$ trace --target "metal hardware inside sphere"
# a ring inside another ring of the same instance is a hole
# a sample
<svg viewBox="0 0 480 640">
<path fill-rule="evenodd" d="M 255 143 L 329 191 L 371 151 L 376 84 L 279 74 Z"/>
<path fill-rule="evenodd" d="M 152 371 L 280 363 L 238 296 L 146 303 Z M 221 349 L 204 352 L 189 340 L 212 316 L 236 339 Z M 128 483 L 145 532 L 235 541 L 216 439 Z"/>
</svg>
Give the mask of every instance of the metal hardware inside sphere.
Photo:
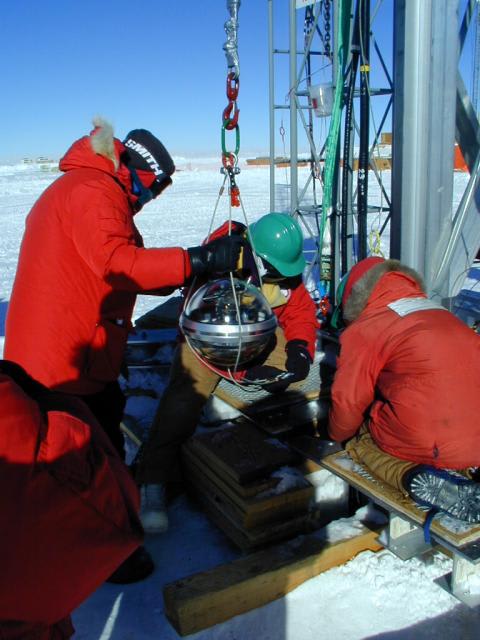
<svg viewBox="0 0 480 640">
<path fill-rule="evenodd" d="M 258 288 L 241 280 L 233 279 L 233 285 L 231 279 L 220 279 L 205 284 L 194 293 L 188 302 L 180 318 L 179 326 L 194 350 L 209 363 L 226 369 L 237 364 L 244 364 L 262 353 L 277 328 L 277 320 L 266 299 Z M 240 311 L 240 321 L 237 315 Z"/>
</svg>

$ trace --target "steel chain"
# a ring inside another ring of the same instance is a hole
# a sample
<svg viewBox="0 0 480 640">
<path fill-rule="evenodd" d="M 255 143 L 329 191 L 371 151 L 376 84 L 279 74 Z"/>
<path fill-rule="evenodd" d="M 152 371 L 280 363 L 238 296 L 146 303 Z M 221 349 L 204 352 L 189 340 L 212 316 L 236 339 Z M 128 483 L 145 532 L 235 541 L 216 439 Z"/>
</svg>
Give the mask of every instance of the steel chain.
<svg viewBox="0 0 480 640">
<path fill-rule="evenodd" d="M 331 6 L 330 0 L 324 0 L 324 39 L 325 55 L 331 59 Z"/>
<path fill-rule="evenodd" d="M 240 148 L 240 132 L 238 121 L 240 111 L 237 104 L 237 99 L 239 91 L 239 68 L 237 42 L 238 16 L 238 9 L 240 5 L 240 0 L 227 0 L 227 7 L 230 12 L 231 17 L 225 24 L 225 30 L 227 34 L 227 41 L 223 47 L 226 53 L 228 68 L 226 83 L 226 92 L 228 103 L 222 113 L 221 145 L 222 151 L 222 173 L 228 175 L 231 206 L 235 207 L 240 206 L 240 192 L 234 177 L 241 171 L 238 165 L 238 156 Z M 235 131 L 235 147 L 233 151 L 228 151 L 226 143 L 226 131 Z"/>
</svg>

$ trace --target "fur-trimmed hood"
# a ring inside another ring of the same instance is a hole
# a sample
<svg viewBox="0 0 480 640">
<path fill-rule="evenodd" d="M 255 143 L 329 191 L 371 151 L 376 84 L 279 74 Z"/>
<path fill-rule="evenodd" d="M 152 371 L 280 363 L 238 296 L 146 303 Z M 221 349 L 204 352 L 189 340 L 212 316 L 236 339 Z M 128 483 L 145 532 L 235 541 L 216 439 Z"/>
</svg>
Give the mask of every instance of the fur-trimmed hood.
<svg viewBox="0 0 480 640">
<path fill-rule="evenodd" d="M 102 118 L 98 117 L 93 120 L 94 128 L 89 135 L 85 136 L 74 142 L 59 162 L 60 170 L 66 172 L 70 170 L 82 168 L 95 168 L 112 175 L 125 189 L 131 197 L 131 183 L 130 174 L 126 166 L 122 163 L 121 158 L 125 150 L 123 143 L 115 137 L 112 125 Z"/>
<path fill-rule="evenodd" d="M 348 323 L 355 321 L 368 305 L 377 302 L 388 304 L 394 300 L 406 297 L 422 296 L 426 297 L 424 283 L 418 272 L 396 260 L 389 259 L 373 266 L 355 282 L 347 299 L 343 301 L 343 319 Z"/>
</svg>

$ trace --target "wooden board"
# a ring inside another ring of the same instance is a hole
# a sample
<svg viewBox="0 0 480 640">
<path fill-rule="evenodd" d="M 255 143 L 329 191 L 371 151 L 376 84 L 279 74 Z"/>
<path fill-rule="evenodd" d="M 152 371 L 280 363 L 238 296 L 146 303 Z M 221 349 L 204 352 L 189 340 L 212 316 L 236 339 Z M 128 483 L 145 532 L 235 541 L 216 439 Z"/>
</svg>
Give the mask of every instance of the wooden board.
<svg viewBox="0 0 480 640">
<path fill-rule="evenodd" d="M 311 516 L 307 513 L 294 514 L 287 519 L 261 525 L 248 529 L 241 526 L 238 521 L 238 513 L 232 504 L 218 492 L 209 493 L 200 489 L 197 482 L 186 478 L 186 484 L 188 492 L 195 497 L 202 506 L 208 516 L 225 534 L 236 546 L 245 551 L 250 551 L 299 534 L 307 531 Z"/>
<path fill-rule="evenodd" d="M 378 532 L 364 529 L 356 537 L 329 543 L 314 536 L 307 536 L 253 554 L 202 573 L 198 573 L 166 585 L 163 591 L 166 616 L 180 635 L 187 635 L 209 627 L 266 604 L 282 597 L 307 580 L 333 567 L 343 564 L 364 550 L 379 551 L 382 547 L 377 541 Z"/>
<path fill-rule="evenodd" d="M 197 434 L 191 438 L 190 443 L 193 449 L 198 456 L 207 461 L 210 466 L 218 471 L 220 475 L 229 476 L 236 484 L 245 484 L 259 478 L 270 475 L 273 470 L 285 465 L 293 465 L 299 462 L 299 456 L 293 452 L 278 440 L 264 434 L 254 426 L 245 423 L 241 425 L 232 425 L 206 432 Z"/>
<path fill-rule="evenodd" d="M 223 483 L 228 486 L 240 496 L 244 498 L 254 497 L 260 493 L 272 489 L 278 485 L 280 479 L 272 476 L 261 477 L 242 484 L 237 483 L 234 477 L 223 472 L 223 469 L 216 466 L 216 459 L 208 455 L 208 451 L 200 447 L 195 448 L 194 441 L 191 439 L 183 445 L 182 450 L 187 450 L 194 456 L 197 461 L 202 463 L 218 476 L 221 476 Z"/>
<path fill-rule="evenodd" d="M 367 495 L 374 501 L 390 511 L 394 511 L 421 526 L 425 523 L 427 513 L 416 506 L 415 502 L 390 486 L 378 480 L 359 474 L 355 469 L 361 472 L 367 472 L 362 466 L 353 462 L 346 452 L 342 451 L 326 457 L 320 462 L 322 466 L 343 479 L 358 490 Z M 480 539 L 480 525 L 470 525 L 466 523 L 459 523 L 458 530 L 451 530 L 445 525 L 447 518 L 434 519 L 430 528 L 432 535 L 436 535 L 440 539 L 458 548 L 471 542 Z"/>
<path fill-rule="evenodd" d="M 243 528 L 250 529 L 273 522 L 299 512 L 307 513 L 310 500 L 314 493 L 314 488 L 306 479 L 302 479 L 299 472 L 297 486 L 281 493 L 263 491 L 252 497 L 245 497 L 239 494 L 234 487 L 226 482 L 200 459 L 196 457 L 188 443 L 182 447 L 182 454 L 185 474 L 196 487 L 198 491 L 206 492 L 211 495 L 220 495 L 224 502 L 230 502 L 232 515 Z"/>
</svg>

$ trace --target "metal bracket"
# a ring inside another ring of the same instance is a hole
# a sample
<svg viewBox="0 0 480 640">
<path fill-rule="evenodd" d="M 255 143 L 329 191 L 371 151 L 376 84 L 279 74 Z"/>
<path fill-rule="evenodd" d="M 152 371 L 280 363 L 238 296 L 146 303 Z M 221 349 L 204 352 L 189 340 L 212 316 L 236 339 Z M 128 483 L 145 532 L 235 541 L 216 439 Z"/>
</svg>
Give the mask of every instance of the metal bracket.
<svg viewBox="0 0 480 640">
<path fill-rule="evenodd" d="M 438 585 L 460 601 L 472 608 L 480 605 L 480 558 L 472 561 L 456 552 L 450 547 L 453 558 L 453 568 L 451 572 L 435 580 Z M 432 545 L 425 542 L 422 528 L 399 516 L 390 513 L 387 548 L 402 560 L 407 560 L 417 556 L 431 549 Z M 472 593 L 471 587 L 475 581 L 475 587 Z"/>
<path fill-rule="evenodd" d="M 452 572 L 435 580 L 437 584 L 466 605 L 472 608 L 477 607 L 480 603 L 480 562 L 474 563 L 455 554 L 453 556 L 453 567 Z M 471 593 L 471 587 L 475 580 L 475 589 Z"/>
<path fill-rule="evenodd" d="M 425 542 L 422 528 L 399 516 L 390 512 L 389 517 L 388 539 L 387 548 L 402 560 L 407 560 L 424 553 L 431 549 L 431 545 Z"/>
</svg>

